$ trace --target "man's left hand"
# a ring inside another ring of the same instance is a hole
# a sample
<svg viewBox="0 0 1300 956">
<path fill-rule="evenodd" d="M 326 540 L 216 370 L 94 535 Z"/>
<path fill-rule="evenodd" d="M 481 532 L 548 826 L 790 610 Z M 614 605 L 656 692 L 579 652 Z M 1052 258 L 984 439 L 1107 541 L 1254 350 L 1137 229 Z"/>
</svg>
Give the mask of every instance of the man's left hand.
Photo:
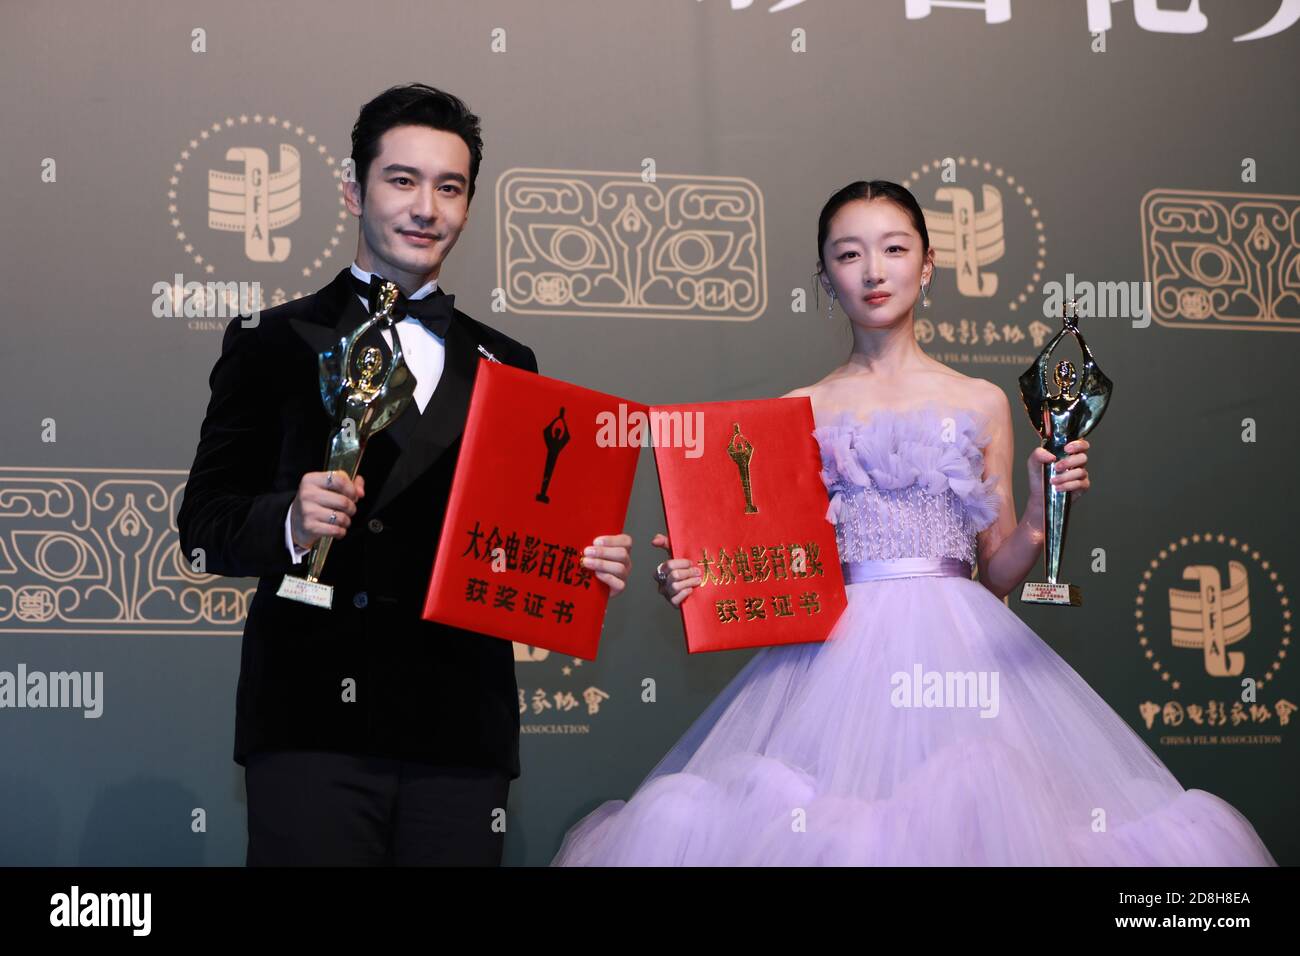
<svg viewBox="0 0 1300 956">
<path fill-rule="evenodd" d="M 632 536 L 625 534 L 599 536 L 595 539 L 592 546 L 586 547 L 582 561 L 583 566 L 593 571 L 597 579 L 609 586 L 612 595 L 620 593 L 624 588 L 631 569 L 630 551 L 632 544 Z"/>
</svg>

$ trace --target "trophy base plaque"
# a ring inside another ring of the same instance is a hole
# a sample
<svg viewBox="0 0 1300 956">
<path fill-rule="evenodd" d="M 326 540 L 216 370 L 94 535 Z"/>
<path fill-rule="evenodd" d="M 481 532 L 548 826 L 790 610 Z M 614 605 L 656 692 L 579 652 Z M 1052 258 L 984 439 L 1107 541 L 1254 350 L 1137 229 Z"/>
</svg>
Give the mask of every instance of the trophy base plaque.
<svg viewBox="0 0 1300 956">
<path fill-rule="evenodd" d="M 285 574 L 276 596 L 297 601 L 325 609 L 331 609 L 333 587 L 316 581 Z"/>
<path fill-rule="evenodd" d="M 1077 607 L 1082 605 L 1082 599 L 1081 592 L 1078 586 L 1064 583 L 1035 583 L 1025 582 L 1020 599 L 1025 603 L 1029 603 Z"/>
</svg>

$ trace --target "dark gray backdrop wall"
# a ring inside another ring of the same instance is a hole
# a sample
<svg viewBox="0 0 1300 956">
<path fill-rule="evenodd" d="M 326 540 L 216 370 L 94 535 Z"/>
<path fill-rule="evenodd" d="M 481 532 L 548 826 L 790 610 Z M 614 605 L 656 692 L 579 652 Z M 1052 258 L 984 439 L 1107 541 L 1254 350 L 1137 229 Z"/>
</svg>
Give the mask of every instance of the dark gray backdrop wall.
<svg viewBox="0 0 1300 956">
<path fill-rule="evenodd" d="M 932 303 L 916 331 L 931 354 L 1007 389 L 1017 418 L 1017 507 L 1034 434 L 1021 414 L 1014 381 L 1055 323 L 1043 313 L 1050 282 L 1101 293 L 1083 331 L 1118 390 L 1090 456 L 1094 488 L 1073 513 L 1065 568 L 1088 602 L 1075 611 L 1011 606 L 1119 711 L 1187 786 L 1217 792 L 1248 815 L 1280 863 L 1300 863 L 1295 815 L 1297 674 L 1289 659 L 1292 587 L 1300 586 L 1293 485 L 1300 431 L 1291 409 L 1300 313 L 1300 174 L 1296 166 L 1300 14 L 1291 0 L 1183 3 L 996 2 L 959 8 L 922 2 L 651 0 L 412 4 L 376 2 L 7 5 L 1 59 L 5 228 L 0 245 L 7 315 L 0 371 L 7 425 L 0 471 L 0 673 L 90 674 L 81 707 L 0 708 L 0 862 L 47 864 L 241 864 L 245 847 L 242 775 L 230 759 L 241 617 L 252 583 L 197 576 L 177 556 L 174 517 L 226 318 L 166 313 L 166 301 L 195 304 L 184 283 L 258 282 L 271 302 L 317 289 L 352 260 L 356 228 L 339 203 L 340 172 L 358 106 L 391 84 L 418 79 L 457 92 L 483 117 L 486 151 L 470 222 L 441 277 L 464 310 L 533 346 L 543 373 L 648 403 L 770 397 L 818 379 L 848 355 L 847 326 L 811 302 L 817 212 L 831 191 L 856 178 L 894 178 L 917 192 L 942 255 Z M 598 663 L 583 663 L 518 647 L 523 774 L 510 793 L 507 862 L 547 863 L 566 828 L 605 798 L 626 796 L 749 655 L 685 655 L 678 614 L 653 593 L 651 536 L 664 526 L 651 455 L 643 451 L 627 525 L 636 542 L 631 592 L 612 602 Z M 695 224 L 650 223 L 684 233 L 676 261 L 645 266 L 694 277 L 689 294 L 583 298 L 581 277 L 600 267 L 572 215 L 532 210 L 525 198 L 542 183 L 577 194 L 609 183 L 727 193 L 734 201 Z M 1216 576 L 1250 607 L 1248 622 L 1231 635 L 1241 673 L 1211 675 L 1197 649 L 1208 627 L 1177 612 Z M 252 195 L 277 197 L 262 235 L 242 204 Z M 643 679 L 656 680 L 657 702 L 641 702 Z M 1256 700 L 1242 701 L 1242 678 L 1258 683 Z"/>
</svg>

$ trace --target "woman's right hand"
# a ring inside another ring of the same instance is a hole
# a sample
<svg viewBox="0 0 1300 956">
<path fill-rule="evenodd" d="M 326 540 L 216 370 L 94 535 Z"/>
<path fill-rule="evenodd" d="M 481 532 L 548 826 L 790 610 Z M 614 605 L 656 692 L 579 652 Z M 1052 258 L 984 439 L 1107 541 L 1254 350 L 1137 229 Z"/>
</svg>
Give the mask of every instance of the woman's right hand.
<svg viewBox="0 0 1300 956">
<path fill-rule="evenodd" d="M 666 573 L 666 580 L 657 583 L 659 592 L 675 607 L 679 606 L 696 587 L 702 584 L 701 574 L 697 566 L 688 558 L 669 559 L 661 562 L 660 566 Z M 671 550 L 668 537 L 663 533 L 659 533 L 652 539 L 651 545 L 665 549 L 671 556 Z"/>
</svg>

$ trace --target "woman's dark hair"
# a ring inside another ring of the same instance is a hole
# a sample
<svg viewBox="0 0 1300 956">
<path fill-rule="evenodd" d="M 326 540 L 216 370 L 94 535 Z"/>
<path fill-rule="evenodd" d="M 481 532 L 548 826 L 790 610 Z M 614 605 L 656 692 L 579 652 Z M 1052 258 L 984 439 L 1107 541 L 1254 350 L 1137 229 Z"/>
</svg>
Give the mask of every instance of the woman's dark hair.
<svg viewBox="0 0 1300 956">
<path fill-rule="evenodd" d="M 451 94 L 424 84 L 414 83 L 389 88 L 362 107 L 352 131 L 352 158 L 363 201 L 369 167 L 379 151 L 379 142 L 384 133 L 395 127 L 406 125 L 422 125 L 458 135 L 465 141 L 470 153 L 468 200 L 472 200 L 483 149 L 479 118 L 471 112 L 463 101 Z"/>
<path fill-rule="evenodd" d="M 823 271 L 822 251 L 828 235 L 829 223 L 840 208 L 853 201 L 862 200 L 886 199 L 899 205 L 909 216 L 923 243 L 923 255 L 929 250 L 930 245 L 923 212 L 913 194 L 906 188 L 894 182 L 882 180 L 854 182 L 840 189 L 829 198 L 818 217 L 817 260 L 819 271 Z"/>
</svg>

